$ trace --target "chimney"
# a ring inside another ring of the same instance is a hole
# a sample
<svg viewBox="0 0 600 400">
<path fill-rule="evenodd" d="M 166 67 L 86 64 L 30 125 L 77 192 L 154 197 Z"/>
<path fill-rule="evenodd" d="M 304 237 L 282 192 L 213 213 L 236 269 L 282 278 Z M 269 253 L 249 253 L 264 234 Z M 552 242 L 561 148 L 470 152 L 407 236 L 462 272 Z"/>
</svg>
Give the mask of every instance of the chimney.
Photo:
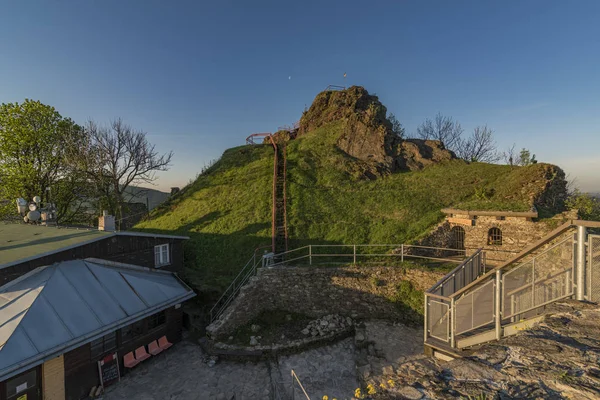
<svg viewBox="0 0 600 400">
<path fill-rule="evenodd" d="M 107 214 L 109 213 L 105 210 L 104 209 L 103 214 L 103 215 L 99 217 L 98 230 L 103 231 L 115 231 L 115 217 Z"/>
</svg>

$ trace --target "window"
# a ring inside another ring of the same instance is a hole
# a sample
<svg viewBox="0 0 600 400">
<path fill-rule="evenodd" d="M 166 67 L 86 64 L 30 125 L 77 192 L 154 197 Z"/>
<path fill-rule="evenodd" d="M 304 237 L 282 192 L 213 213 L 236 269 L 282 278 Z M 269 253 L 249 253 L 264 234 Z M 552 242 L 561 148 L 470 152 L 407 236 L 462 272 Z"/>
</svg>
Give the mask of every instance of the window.
<svg viewBox="0 0 600 400">
<path fill-rule="evenodd" d="M 457 226 L 452 228 L 451 233 L 451 247 L 454 249 L 460 250 L 464 250 L 465 248 L 465 232 L 464 228 Z"/>
<path fill-rule="evenodd" d="M 496 228 L 491 228 L 488 232 L 488 245 L 492 245 L 501 246 L 502 244 L 502 231 L 498 228 L 494 227 Z"/>
<path fill-rule="evenodd" d="M 144 321 L 139 321 L 125 327 L 121 329 L 121 343 L 126 343 L 138 337 L 143 335 L 145 331 L 144 326 Z"/>
<path fill-rule="evenodd" d="M 11 400 L 16 399 L 18 395 L 37 385 L 37 376 L 36 369 L 27 372 L 26 373 L 6 381 L 6 392 L 7 398 Z"/>
<path fill-rule="evenodd" d="M 155 263 L 155 267 L 165 266 L 166 265 L 170 264 L 170 259 L 169 244 L 162 244 L 164 245 L 159 245 L 154 247 Z"/>
<path fill-rule="evenodd" d="M 148 330 L 152 330 L 166 323 L 166 316 L 165 311 L 161 311 L 161 312 L 155 314 L 149 317 L 148 318 Z"/>
<path fill-rule="evenodd" d="M 99 358 L 105 354 L 116 349 L 116 332 L 112 332 L 112 333 L 104 336 L 91 342 L 91 359 L 94 360 Z"/>
</svg>

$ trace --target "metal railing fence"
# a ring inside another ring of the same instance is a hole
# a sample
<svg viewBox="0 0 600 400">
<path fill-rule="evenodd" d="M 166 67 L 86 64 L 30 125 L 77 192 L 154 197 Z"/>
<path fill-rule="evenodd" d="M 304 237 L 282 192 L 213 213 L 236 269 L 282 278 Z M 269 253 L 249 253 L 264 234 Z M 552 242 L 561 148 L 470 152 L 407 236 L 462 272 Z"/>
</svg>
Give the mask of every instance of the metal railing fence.
<svg viewBox="0 0 600 400">
<path fill-rule="evenodd" d="M 481 249 L 479 249 L 466 259 L 456 268 L 445 276 L 432 287 L 428 292 L 441 296 L 449 296 L 474 281 L 480 276 L 486 272 L 485 267 L 486 259 L 485 252 Z"/>
<path fill-rule="evenodd" d="M 518 258 L 518 262 L 496 269 L 494 273 L 485 273 L 485 252 L 479 251 L 470 257 L 425 293 L 425 343 L 431 338 L 448 343 L 452 347 L 456 347 L 457 336 L 470 337 L 474 334 L 481 334 L 482 338 L 478 343 L 489 340 L 489 334 L 483 338 L 485 333 L 495 329 L 497 339 L 501 336 L 503 326 L 538 315 L 543 306 L 575 295 L 575 289 L 577 240 L 583 240 L 588 243 L 584 235 L 578 237 L 568 227 L 563 229 L 562 234 L 553 236 L 532 250 L 544 249 L 528 258 L 524 254 Z M 588 257 L 588 271 L 592 272 L 593 257 Z M 594 239 L 590 235 L 589 246 L 593 247 Z M 600 260 L 600 243 L 597 256 Z M 463 344 L 469 342 L 463 339 Z"/>
<path fill-rule="evenodd" d="M 255 252 L 225 291 L 210 310 L 210 319 L 211 323 L 218 319 L 227 307 L 237 295 L 243 286 L 247 283 L 250 278 L 256 274 L 257 267 L 261 265 L 262 261 L 262 258 L 258 256 Z"/>
<path fill-rule="evenodd" d="M 352 264 L 375 262 L 379 263 L 386 259 L 397 258 L 402 262 L 408 259 L 421 259 L 433 261 L 453 263 L 461 263 L 465 256 L 465 250 L 461 250 L 426 246 L 399 244 L 354 244 L 342 245 L 308 245 L 273 255 L 273 262 L 268 265 L 272 267 L 300 265 L 305 264 L 311 265 L 324 264 Z"/>
</svg>

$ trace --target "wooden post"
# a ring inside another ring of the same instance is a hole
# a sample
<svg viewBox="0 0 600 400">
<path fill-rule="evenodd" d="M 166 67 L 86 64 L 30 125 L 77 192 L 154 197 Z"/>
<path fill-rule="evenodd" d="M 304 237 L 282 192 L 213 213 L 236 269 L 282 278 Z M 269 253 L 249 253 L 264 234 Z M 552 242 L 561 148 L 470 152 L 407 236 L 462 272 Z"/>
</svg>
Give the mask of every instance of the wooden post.
<svg viewBox="0 0 600 400">
<path fill-rule="evenodd" d="M 404 244 L 402 244 L 401 247 L 401 261 L 403 264 L 404 260 Z"/>
<path fill-rule="evenodd" d="M 309 245 L 309 263 L 312 267 L 312 245 Z"/>
<path fill-rule="evenodd" d="M 353 245 L 353 262 L 355 266 L 356 264 L 356 245 Z"/>
</svg>

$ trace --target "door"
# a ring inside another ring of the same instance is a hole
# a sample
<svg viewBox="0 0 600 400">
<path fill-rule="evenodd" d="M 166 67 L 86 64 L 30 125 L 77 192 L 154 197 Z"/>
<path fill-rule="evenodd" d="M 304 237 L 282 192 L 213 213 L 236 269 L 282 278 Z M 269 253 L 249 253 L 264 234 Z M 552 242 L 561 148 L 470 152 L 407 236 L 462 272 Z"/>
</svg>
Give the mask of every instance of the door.
<svg viewBox="0 0 600 400">
<path fill-rule="evenodd" d="M 37 367 L 28 371 L 7 380 L 5 384 L 6 396 L 7 400 L 42 400 L 41 389 L 41 367 Z"/>
<path fill-rule="evenodd" d="M 588 288 L 587 292 L 589 301 L 596 302 L 600 302 L 600 235 L 589 235 L 588 256 Z"/>
</svg>

